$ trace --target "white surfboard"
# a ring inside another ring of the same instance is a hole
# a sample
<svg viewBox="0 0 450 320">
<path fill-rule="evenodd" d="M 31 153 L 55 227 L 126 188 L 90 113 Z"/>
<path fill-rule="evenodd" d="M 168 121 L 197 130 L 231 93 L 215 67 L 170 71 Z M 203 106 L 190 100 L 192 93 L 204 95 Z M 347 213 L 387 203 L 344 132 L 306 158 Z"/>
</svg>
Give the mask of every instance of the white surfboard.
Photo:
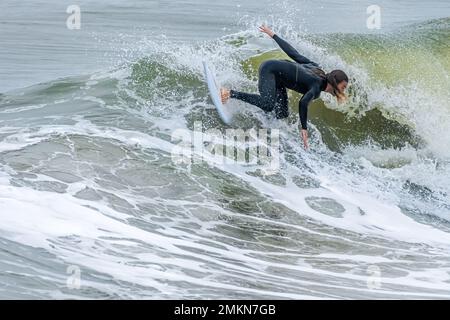
<svg viewBox="0 0 450 320">
<path fill-rule="evenodd" d="M 205 61 L 203 61 L 204 71 L 206 81 L 212 101 L 214 104 L 218 112 L 220 117 L 225 124 L 230 124 L 233 116 L 232 112 L 223 105 L 221 101 L 220 92 L 220 87 L 217 83 L 215 78 L 213 74 Z"/>
</svg>

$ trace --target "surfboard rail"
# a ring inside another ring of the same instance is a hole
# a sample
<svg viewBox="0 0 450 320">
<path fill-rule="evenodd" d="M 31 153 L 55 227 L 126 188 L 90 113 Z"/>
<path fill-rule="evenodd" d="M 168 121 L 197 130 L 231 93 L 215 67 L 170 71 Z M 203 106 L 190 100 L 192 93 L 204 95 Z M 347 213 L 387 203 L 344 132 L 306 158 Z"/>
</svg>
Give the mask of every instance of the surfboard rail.
<svg viewBox="0 0 450 320">
<path fill-rule="evenodd" d="M 222 103 L 220 95 L 220 88 L 213 73 L 209 67 L 206 61 L 203 61 L 204 72 L 205 78 L 208 88 L 211 99 L 217 110 L 220 117 L 224 123 L 228 125 L 231 123 L 233 115 Z"/>
</svg>

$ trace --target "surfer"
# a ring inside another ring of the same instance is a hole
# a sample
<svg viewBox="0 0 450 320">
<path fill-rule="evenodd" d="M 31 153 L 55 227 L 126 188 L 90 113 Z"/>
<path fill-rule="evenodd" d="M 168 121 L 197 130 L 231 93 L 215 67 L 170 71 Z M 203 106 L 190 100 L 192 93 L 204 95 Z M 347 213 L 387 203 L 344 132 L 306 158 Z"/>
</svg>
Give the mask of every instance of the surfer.
<svg viewBox="0 0 450 320">
<path fill-rule="evenodd" d="M 346 97 L 344 92 L 348 84 L 348 77 L 342 70 L 334 70 L 329 73 L 325 73 L 318 64 L 301 55 L 295 48 L 275 34 L 271 29 L 264 25 L 261 25 L 259 30 L 274 39 L 284 52 L 295 61 L 285 60 L 269 60 L 262 63 L 259 69 L 259 79 L 258 84 L 259 94 L 251 94 L 223 88 L 220 91 L 222 103 L 226 103 L 230 97 L 236 99 L 255 105 L 266 112 L 274 111 L 278 119 L 286 118 L 289 114 L 287 93 L 286 89 L 290 89 L 303 94 L 299 104 L 299 112 L 301 127 L 301 135 L 305 148 L 308 148 L 307 116 L 308 106 L 310 102 L 320 96 L 321 91 L 329 93 L 336 97 L 339 103 L 345 101 Z"/>
</svg>

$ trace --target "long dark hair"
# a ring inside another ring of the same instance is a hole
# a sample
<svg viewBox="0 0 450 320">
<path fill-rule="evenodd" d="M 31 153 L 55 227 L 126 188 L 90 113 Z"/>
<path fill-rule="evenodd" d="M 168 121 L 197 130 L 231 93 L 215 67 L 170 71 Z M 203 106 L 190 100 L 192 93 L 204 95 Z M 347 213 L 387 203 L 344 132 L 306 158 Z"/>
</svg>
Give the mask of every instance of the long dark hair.
<svg viewBox="0 0 450 320">
<path fill-rule="evenodd" d="M 337 85 L 343 81 L 347 82 L 349 81 L 348 77 L 344 71 L 340 70 L 334 70 L 328 73 L 325 73 L 322 69 L 318 68 L 316 68 L 312 70 L 314 73 L 323 79 L 324 79 L 332 86 L 333 90 L 333 94 L 335 95 L 339 102 L 344 102 L 347 98 L 345 94 L 345 93 L 340 91 Z"/>
</svg>

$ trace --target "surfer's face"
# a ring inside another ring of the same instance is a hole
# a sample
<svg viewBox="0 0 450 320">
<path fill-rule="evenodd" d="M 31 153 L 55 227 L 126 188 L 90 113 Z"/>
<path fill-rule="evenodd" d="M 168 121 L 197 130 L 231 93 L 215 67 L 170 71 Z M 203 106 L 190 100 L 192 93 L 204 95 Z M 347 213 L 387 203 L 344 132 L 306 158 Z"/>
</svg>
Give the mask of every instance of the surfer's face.
<svg viewBox="0 0 450 320">
<path fill-rule="evenodd" d="M 347 88 L 348 82 L 346 81 L 341 81 L 341 82 L 337 84 L 337 87 L 340 93 L 344 93 L 346 88 Z"/>
<path fill-rule="evenodd" d="M 345 93 L 345 89 L 347 88 L 348 82 L 344 80 L 337 84 L 335 89 L 334 89 L 332 94 L 336 97 L 339 104 L 345 102 L 347 99 L 347 97 Z"/>
</svg>

